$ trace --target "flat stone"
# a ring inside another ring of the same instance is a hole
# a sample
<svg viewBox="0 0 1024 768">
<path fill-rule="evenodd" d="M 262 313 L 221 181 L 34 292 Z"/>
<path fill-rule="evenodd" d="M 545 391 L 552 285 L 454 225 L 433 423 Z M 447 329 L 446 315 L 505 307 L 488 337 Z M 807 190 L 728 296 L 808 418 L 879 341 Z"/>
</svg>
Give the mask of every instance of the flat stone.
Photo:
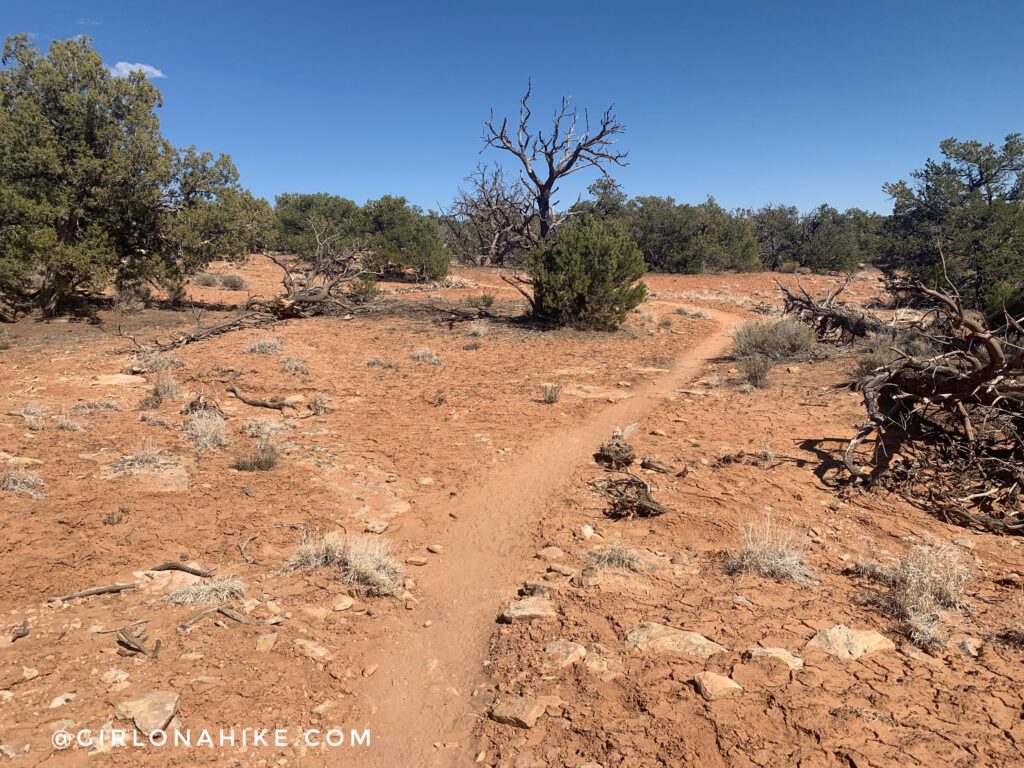
<svg viewBox="0 0 1024 768">
<path fill-rule="evenodd" d="M 129 676 L 128 672 L 117 668 L 113 668 L 101 674 L 100 679 L 104 684 L 111 685 L 128 680 Z"/>
<path fill-rule="evenodd" d="M 179 700 L 179 694 L 169 691 L 152 691 L 121 702 L 115 707 L 115 718 L 122 720 L 131 720 L 143 734 L 148 735 L 155 731 L 165 730 L 177 711 Z"/>
<path fill-rule="evenodd" d="M 364 528 L 364 532 L 376 534 L 381 534 L 389 527 L 389 523 L 382 520 L 375 520 L 367 523 Z"/>
<path fill-rule="evenodd" d="M 296 648 L 299 653 L 309 658 L 322 663 L 327 663 L 332 659 L 332 655 L 330 651 L 321 645 L 312 640 L 299 638 L 293 641 Z"/>
<path fill-rule="evenodd" d="M 536 557 L 543 560 L 558 560 L 564 557 L 564 552 L 557 546 L 550 545 L 543 548 L 537 552 Z"/>
<path fill-rule="evenodd" d="M 584 524 L 581 528 L 581 534 L 585 540 L 589 540 L 591 538 L 595 535 L 595 530 L 592 526 L 588 524 Z"/>
<path fill-rule="evenodd" d="M 640 651 L 648 651 L 655 654 L 676 654 L 707 658 L 715 654 L 729 652 L 726 648 L 694 632 L 682 630 L 652 622 L 646 622 L 638 625 L 626 635 L 625 640 L 628 645 Z"/>
<path fill-rule="evenodd" d="M 350 609 L 356 602 L 353 598 L 347 595 L 342 595 L 336 599 L 332 607 L 333 610 L 338 612 Z"/>
<path fill-rule="evenodd" d="M 570 666 L 585 658 L 587 651 L 583 645 L 564 639 L 557 639 L 547 644 L 545 648 L 545 664 L 550 667 L 563 668 Z"/>
<path fill-rule="evenodd" d="M 532 728 L 540 717 L 545 713 L 545 707 L 540 703 L 532 698 L 519 696 L 501 698 L 492 708 L 490 715 L 491 719 L 499 723 L 527 729 Z"/>
<path fill-rule="evenodd" d="M 802 669 L 805 666 L 803 660 L 794 656 L 788 651 L 784 649 L 775 647 L 755 647 L 744 652 L 744 657 L 753 660 L 766 660 L 778 662 L 784 665 L 794 671 Z"/>
<path fill-rule="evenodd" d="M 512 623 L 520 621 L 528 621 L 539 619 L 555 618 L 557 614 L 554 606 L 548 598 L 544 597 L 530 596 L 511 602 L 499 615 L 497 620 L 501 623 Z"/>
<path fill-rule="evenodd" d="M 110 374 L 98 377 L 92 385 L 109 386 L 145 386 L 147 383 L 146 377 L 127 374 Z"/>
<path fill-rule="evenodd" d="M 420 477 L 417 482 L 420 486 L 431 486 L 435 484 L 434 478 L 429 477 Z"/>
<path fill-rule="evenodd" d="M 52 700 L 49 705 L 49 709 L 54 709 L 68 704 L 72 702 L 77 698 L 77 694 L 73 692 L 67 692 L 59 695 Z"/>
<path fill-rule="evenodd" d="M 971 637 L 965 637 L 959 644 L 960 650 L 966 655 L 972 658 L 978 658 L 981 652 L 982 645 L 982 641 L 977 638 Z"/>
<path fill-rule="evenodd" d="M 262 634 L 257 638 L 255 650 L 259 652 L 269 652 L 275 647 L 278 637 L 278 633 L 265 633 L 267 634 Z"/>
<path fill-rule="evenodd" d="M 414 556 L 406 559 L 406 564 L 414 566 L 424 566 L 429 562 L 426 558 L 419 556 Z"/>
<path fill-rule="evenodd" d="M 838 624 L 820 631 L 807 643 L 807 647 L 815 649 L 844 660 L 855 660 L 861 656 L 881 651 L 892 650 L 896 647 L 892 641 L 877 632 L 869 630 L 856 630 L 848 628 L 842 624 Z"/>
<path fill-rule="evenodd" d="M 439 544 L 432 544 L 427 546 L 427 551 L 434 554 L 441 554 L 444 550 L 443 545 Z"/>
<path fill-rule="evenodd" d="M 706 671 L 696 675 L 694 679 L 697 690 L 706 700 L 711 701 L 742 692 L 743 688 L 739 684 L 727 677 L 710 671 Z"/>
</svg>

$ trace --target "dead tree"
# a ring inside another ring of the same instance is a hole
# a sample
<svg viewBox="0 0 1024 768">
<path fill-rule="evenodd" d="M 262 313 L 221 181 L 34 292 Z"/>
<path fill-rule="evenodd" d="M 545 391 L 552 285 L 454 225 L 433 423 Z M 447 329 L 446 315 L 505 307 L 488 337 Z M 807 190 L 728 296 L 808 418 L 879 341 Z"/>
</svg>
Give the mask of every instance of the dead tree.
<svg viewBox="0 0 1024 768">
<path fill-rule="evenodd" d="M 602 115 L 596 127 L 592 128 L 588 114 L 584 110 L 582 126 L 576 109 L 572 106 L 571 97 L 563 97 L 560 108 L 555 114 L 551 131 L 547 134 L 530 126 L 532 112 L 528 104 L 533 85 L 529 83 L 527 90 L 520 102 L 518 123 L 510 133 L 509 119 L 505 118 L 496 126 L 493 112 L 486 123 L 483 139 L 485 146 L 501 149 L 514 155 L 521 165 L 520 179 L 534 201 L 541 240 L 547 239 L 564 219 L 555 211 L 559 201 L 553 199 L 559 181 L 567 176 L 592 167 L 607 175 L 605 164 L 625 166 L 627 153 L 614 150 L 615 138 L 626 130 L 618 121 L 610 106 Z"/>
<path fill-rule="evenodd" d="M 520 183 L 511 183 L 505 180 L 501 166 L 488 167 L 480 164 L 472 176 L 466 178 L 467 187 L 460 188 L 456 199 L 445 213 L 446 232 L 450 247 L 465 260 L 477 265 L 491 265 L 502 267 L 519 259 L 523 253 L 535 245 L 538 239 L 537 209 L 526 188 Z"/>
<path fill-rule="evenodd" d="M 816 300 L 797 282 L 797 294 L 784 286 L 776 279 L 775 283 L 784 296 L 784 313 L 794 316 L 814 328 L 819 340 L 844 343 L 886 330 L 888 326 L 883 322 L 867 314 L 853 309 L 843 302 L 836 302 L 839 296 L 850 283 L 849 274 L 843 283 L 833 290 L 827 291 L 822 300 Z"/>
<path fill-rule="evenodd" d="M 861 483 L 882 483 L 927 506 L 948 521 L 1009 533 L 1024 533 L 1024 510 L 1021 506 L 1021 491 L 1024 486 L 1024 317 L 1015 318 L 1006 312 L 999 327 L 989 328 L 984 319 L 965 310 L 959 295 L 953 290 L 936 290 L 917 284 L 916 291 L 933 305 L 918 324 L 918 332 L 929 338 L 937 352 L 930 356 L 916 355 L 894 347 L 895 360 L 866 376 L 860 383 L 869 421 L 845 448 L 844 463 L 851 476 Z M 876 441 L 864 468 L 858 466 L 858 450 L 872 434 Z"/>
<path fill-rule="evenodd" d="M 321 219 L 310 222 L 316 244 L 313 252 L 293 261 L 273 254 L 266 256 L 285 272 L 282 281 L 284 293 L 270 302 L 250 301 L 246 307 L 251 310 L 264 310 L 279 319 L 320 315 L 338 315 L 350 313 L 354 306 L 346 297 L 344 287 L 358 278 L 372 274 L 364 265 L 370 253 L 368 248 L 358 243 L 343 245 L 341 236 L 328 221 Z"/>
</svg>

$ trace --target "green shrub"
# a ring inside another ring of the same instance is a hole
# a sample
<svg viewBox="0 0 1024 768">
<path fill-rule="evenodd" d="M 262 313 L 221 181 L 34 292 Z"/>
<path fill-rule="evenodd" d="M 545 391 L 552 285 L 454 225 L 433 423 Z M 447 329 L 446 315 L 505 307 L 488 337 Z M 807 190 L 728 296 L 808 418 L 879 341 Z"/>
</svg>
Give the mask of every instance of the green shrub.
<svg viewBox="0 0 1024 768">
<path fill-rule="evenodd" d="M 526 264 L 534 285 L 533 308 L 535 316 L 560 324 L 592 329 L 614 329 L 624 321 L 627 313 L 643 302 L 647 295 L 646 285 L 637 282 L 645 272 L 643 257 L 635 243 L 627 237 L 606 231 L 599 223 L 589 222 L 567 227 L 560 231 L 556 240 L 531 250 L 526 257 Z"/>
<path fill-rule="evenodd" d="M 239 291 L 244 290 L 247 286 L 246 281 L 240 275 L 232 274 L 228 274 L 220 277 L 220 283 L 225 289 L 233 291 Z"/>
<path fill-rule="evenodd" d="M 377 298 L 380 293 L 376 280 L 371 276 L 362 276 L 348 284 L 347 298 L 355 304 L 360 304 L 367 303 Z"/>
</svg>

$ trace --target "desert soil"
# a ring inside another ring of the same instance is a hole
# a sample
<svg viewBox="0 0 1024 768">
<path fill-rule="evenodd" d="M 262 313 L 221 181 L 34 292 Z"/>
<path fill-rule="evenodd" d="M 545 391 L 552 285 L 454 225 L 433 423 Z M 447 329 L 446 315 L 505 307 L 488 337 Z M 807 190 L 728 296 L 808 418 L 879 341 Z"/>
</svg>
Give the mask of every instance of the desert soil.
<svg viewBox="0 0 1024 768">
<path fill-rule="evenodd" d="M 766 389 L 745 390 L 729 356 L 729 327 L 778 302 L 769 276 L 655 276 L 647 279 L 653 295 L 616 334 L 544 331 L 509 320 L 449 324 L 427 314 L 301 320 L 229 334 L 169 352 L 180 394 L 147 411 L 139 406 L 160 375 L 138 370 L 135 347 L 226 316 L 247 294 L 191 285 L 196 314 L 155 309 L 42 322 L 28 319 L 0 330 L 0 469 L 37 474 L 45 483 L 35 494 L 0 493 L 0 759 L 19 765 L 570 766 L 773 766 L 1020 765 L 1024 740 L 1021 652 L 995 639 L 1000 631 L 1023 621 L 1024 560 L 1016 541 L 950 526 L 895 497 L 835 486 L 835 456 L 864 417 L 858 394 L 846 387 L 853 358 L 838 354 L 778 365 Z M 966 609 L 946 616 L 949 642 L 928 654 L 914 647 L 868 601 L 873 585 L 847 571 L 866 556 L 888 564 L 922 541 L 952 546 L 971 570 Z M 128 728 L 125 701 L 162 691 L 172 729 L 288 728 L 285 746 L 53 748 L 53 732 Z M 328 571 L 281 571 L 302 539 L 336 531 L 386 541 L 406 570 L 402 598 L 368 597 Z M 680 477 L 637 469 L 669 512 L 656 518 L 613 520 L 591 482 L 604 474 L 591 455 L 615 428 L 631 426 L 636 453 L 688 471 Z M 739 546 L 742 527 L 766 516 L 796 533 L 812 573 L 802 584 L 725 573 L 724 555 Z M 166 596 L 200 577 L 152 568 L 166 562 L 185 563 L 242 581 L 246 594 L 231 604 L 251 625 L 217 613 L 179 631 L 207 605 L 170 605 Z M 384 286 L 388 297 L 421 302 L 459 301 L 486 290 L 511 315 L 518 295 L 487 270 L 459 269 L 453 287 Z M 201 394 L 225 412 L 229 446 L 198 452 L 181 429 L 183 406 Z M 818 632 L 837 625 L 881 633 L 876 648 L 858 658 L 839 658 L 807 644 Z M 705 657 L 636 642 L 638 624 L 691 631 L 722 647 Z M 234 470 L 237 453 L 253 448 L 250 420 L 267 420 L 283 455 L 269 472 Z M 295 736 L 310 728 L 371 731 L 370 745 L 308 746 Z M 252 294 L 273 295 L 276 273 L 256 256 L 242 271 Z M 119 653 L 116 630 L 139 622 L 155 655 Z M 245 405 L 224 390 L 232 384 L 251 397 L 287 398 L 296 406 L 281 412 Z M 593 558 L 611 547 L 626 547 L 640 559 L 632 567 L 593 568 Z M 63 601 L 51 599 L 98 585 L 135 582 L 140 589 Z M 707 700 L 694 678 L 709 671 L 738 684 Z M 877 275 L 864 273 L 848 289 L 862 303 L 881 294 Z M 537 619 L 497 623 L 508 605 L 543 607 Z M 803 662 L 800 669 L 748 650 L 783 648 Z M 245 352 L 249 343 L 281 338 L 280 355 Z M 564 385 L 557 403 L 543 403 L 538 387 L 546 382 Z M 287 354 L 305 361 L 305 373 L 282 370 Z M 140 452 L 157 458 L 140 467 L 124 460 Z M 18 414 L 39 407 L 43 429 Z M 327 397 L 324 414 L 306 410 L 319 394 Z M 431 350 L 440 364 L 412 359 L 418 350 Z M 822 289 L 831 278 L 812 277 L 804 283 Z M 525 584 L 537 597 L 518 603 Z M 111 401 L 118 410 L 81 407 Z"/>
</svg>

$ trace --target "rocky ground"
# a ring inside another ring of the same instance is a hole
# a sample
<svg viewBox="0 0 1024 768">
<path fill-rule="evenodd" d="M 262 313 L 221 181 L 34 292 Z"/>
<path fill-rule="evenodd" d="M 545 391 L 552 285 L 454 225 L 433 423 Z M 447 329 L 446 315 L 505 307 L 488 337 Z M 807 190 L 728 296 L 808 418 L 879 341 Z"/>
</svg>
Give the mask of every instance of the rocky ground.
<svg viewBox="0 0 1024 768">
<path fill-rule="evenodd" d="M 994 638 L 1022 619 L 1019 601 L 1024 563 L 1015 542 L 948 526 L 897 499 L 835 489 L 829 463 L 863 417 L 857 394 L 841 387 L 852 359 L 832 356 L 775 367 L 768 389 L 744 388 L 728 355 L 728 326 L 754 316 L 757 304 L 777 303 L 769 277 L 651 276 L 652 297 L 618 333 L 543 332 L 512 322 L 437 323 L 429 315 L 313 319 L 230 334 L 173 351 L 163 372 L 152 371 L 135 346 L 194 326 L 194 315 L 161 310 L 9 325 L 0 340 L 0 450 L 5 472 L 36 476 L 43 485 L 0 494 L 4 535 L 0 547 L 0 751 L 15 765 L 447 765 L 559 766 L 1019 764 L 1022 739 L 1021 652 Z M 887 564 L 921 541 L 952 546 L 971 569 L 964 608 L 945 617 L 949 642 L 928 654 L 909 644 L 868 598 L 879 587 L 848 567 L 869 557 Z M 332 531 L 388 543 L 404 571 L 395 597 L 371 597 L 331 572 L 284 569 L 302 541 Z M 684 476 L 639 470 L 668 512 L 654 518 L 612 520 L 590 482 L 604 476 L 590 456 L 614 428 L 630 424 L 638 456 L 652 456 Z M 739 548 L 742 526 L 766 516 L 798 537 L 810 572 L 800 583 L 725 572 L 726 551 Z M 134 734 L 207 729 L 288 728 L 283 743 L 175 747 L 53 747 L 53 733 L 83 729 Z M 423 291 L 388 284 L 388 296 L 427 302 L 494 293 L 500 305 L 517 299 L 491 272 L 463 269 L 453 287 Z M 255 259 L 243 271 L 248 291 L 191 286 L 208 325 L 250 293 L 273 293 L 276 274 Z M 201 395 L 224 413 L 227 444 L 199 451 L 184 430 L 182 409 Z M 224 597 L 229 610 L 196 618 L 211 605 L 170 603 L 171 592 L 227 576 L 239 580 L 245 594 Z M 270 471 L 240 471 L 234 465 L 269 434 L 281 456 Z M 252 398 L 287 398 L 285 411 L 247 406 L 225 390 L 230 385 Z M 138 584 L 116 593 L 54 601 L 87 587 Z M 876 277 L 864 274 L 850 288 L 864 302 L 880 291 Z M 341 731 L 344 745 L 309 744 L 298 733 Z M 543 403 L 540 385 L 562 384 L 557 403 Z M 182 563 L 211 577 L 154 566 Z M 271 355 L 245 350 L 277 338 Z M 144 403 L 157 384 L 167 397 Z M 369 729 L 372 743 L 349 743 Z"/>
</svg>

